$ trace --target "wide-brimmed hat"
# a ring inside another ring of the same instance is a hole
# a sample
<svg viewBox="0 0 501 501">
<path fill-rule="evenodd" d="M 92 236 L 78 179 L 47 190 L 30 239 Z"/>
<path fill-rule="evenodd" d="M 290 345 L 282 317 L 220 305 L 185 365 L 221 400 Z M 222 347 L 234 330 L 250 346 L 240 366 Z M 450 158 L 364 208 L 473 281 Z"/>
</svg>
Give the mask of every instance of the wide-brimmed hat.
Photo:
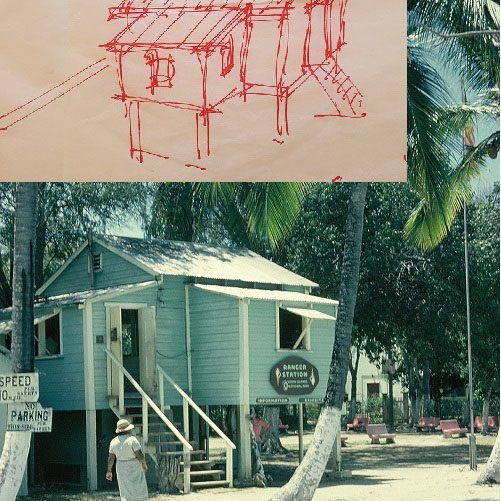
<svg viewBox="0 0 501 501">
<path fill-rule="evenodd" d="M 134 425 L 130 423 L 127 419 L 121 419 L 117 422 L 116 433 L 119 433 L 129 431 L 133 429 Z"/>
</svg>

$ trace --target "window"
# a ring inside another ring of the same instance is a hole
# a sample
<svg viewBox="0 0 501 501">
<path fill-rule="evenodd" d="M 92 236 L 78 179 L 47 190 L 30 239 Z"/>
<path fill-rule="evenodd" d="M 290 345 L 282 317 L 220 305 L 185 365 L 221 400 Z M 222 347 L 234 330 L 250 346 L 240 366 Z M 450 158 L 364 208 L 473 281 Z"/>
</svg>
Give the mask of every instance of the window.
<svg viewBox="0 0 501 501">
<path fill-rule="evenodd" d="M 375 397 L 379 397 L 380 393 L 380 384 L 378 383 L 367 383 L 367 394 L 368 398 Z"/>
<path fill-rule="evenodd" d="M 60 323 L 62 314 L 58 313 L 35 325 L 35 357 L 48 357 L 60 355 L 62 354 L 61 345 L 61 330 Z"/>
<path fill-rule="evenodd" d="M 304 318 L 285 309 L 278 307 L 278 349 L 295 350 L 310 350 L 310 343 L 309 320 Z"/>
<path fill-rule="evenodd" d="M 91 273 L 91 269 L 94 273 L 102 271 L 102 254 L 92 254 L 89 258 L 88 272 Z"/>
</svg>

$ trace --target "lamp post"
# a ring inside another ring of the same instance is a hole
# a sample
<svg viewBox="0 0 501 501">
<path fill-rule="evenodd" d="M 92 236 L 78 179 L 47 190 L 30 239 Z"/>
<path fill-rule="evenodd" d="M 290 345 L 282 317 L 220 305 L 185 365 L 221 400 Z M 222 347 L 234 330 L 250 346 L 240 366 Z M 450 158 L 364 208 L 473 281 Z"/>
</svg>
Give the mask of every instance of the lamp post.
<svg viewBox="0 0 501 501">
<path fill-rule="evenodd" d="M 471 336 L 470 313 L 469 288 L 468 244 L 467 233 L 467 214 L 466 203 L 464 203 L 463 211 L 464 221 L 464 241 L 465 263 L 466 298 L 467 322 L 467 338 L 468 360 L 468 377 L 469 399 L 470 430 L 469 441 L 469 454 L 470 470 L 477 470 L 476 443 L 476 439 L 474 431 L 474 415 L 473 388 L 472 365 L 472 353 Z"/>
<path fill-rule="evenodd" d="M 393 393 L 393 377 L 396 371 L 394 362 L 388 358 L 383 365 L 383 372 L 388 375 L 388 396 L 389 400 L 388 419 L 389 430 L 392 431 L 394 430 L 394 416 Z"/>
<path fill-rule="evenodd" d="M 470 433 L 468 438 L 469 442 L 469 461 L 471 470 L 477 470 L 476 443 L 476 438 L 474 432 L 474 415 L 472 361 L 471 328 L 470 315 L 469 280 L 468 247 L 467 228 L 467 209 L 465 200 L 463 207 L 464 239 L 465 271 L 466 310 L 467 316 L 467 334 L 468 368 L 468 380 L 470 427 Z M 463 155 L 466 156 L 470 148 L 474 146 L 474 140 L 473 133 L 467 135 L 466 130 L 463 136 Z M 466 93 L 462 84 L 462 98 L 464 105 L 467 102 Z"/>
</svg>

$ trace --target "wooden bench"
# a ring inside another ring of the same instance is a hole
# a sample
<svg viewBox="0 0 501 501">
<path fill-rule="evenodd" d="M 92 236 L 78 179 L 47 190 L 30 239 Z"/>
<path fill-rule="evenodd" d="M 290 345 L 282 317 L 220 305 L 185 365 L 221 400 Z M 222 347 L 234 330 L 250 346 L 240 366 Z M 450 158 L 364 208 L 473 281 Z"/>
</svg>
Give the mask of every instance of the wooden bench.
<svg viewBox="0 0 501 501">
<path fill-rule="evenodd" d="M 357 431 L 361 432 L 366 431 L 367 426 L 370 422 L 370 418 L 366 417 L 355 417 L 352 423 L 347 424 L 347 431 L 354 430 L 352 431 Z"/>
<path fill-rule="evenodd" d="M 395 443 L 395 434 L 388 433 L 387 428 L 385 424 L 368 424 L 367 427 L 367 432 L 371 440 L 371 444 L 379 444 L 381 439 L 386 439 L 386 443 Z"/>
<path fill-rule="evenodd" d="M 423 417 L 419 418 L 418 423 L 415 427 L 418 432 L 426 431 L 427 432 L 435 431 L 438 429 L 436 428 L 440 426 L 440 418 L 434 417 Z"/>
<path fill-rule="evenodd" d="M 440 420 L 440 425 L 444 438 L 450 438 L 454 435 L 458 435 L 460 437 L 465 437 L 467 432 L 467 428 L 461 428 L 459 425 L 457 420 L 453 419 L 454 420 Z"/>
</svg>

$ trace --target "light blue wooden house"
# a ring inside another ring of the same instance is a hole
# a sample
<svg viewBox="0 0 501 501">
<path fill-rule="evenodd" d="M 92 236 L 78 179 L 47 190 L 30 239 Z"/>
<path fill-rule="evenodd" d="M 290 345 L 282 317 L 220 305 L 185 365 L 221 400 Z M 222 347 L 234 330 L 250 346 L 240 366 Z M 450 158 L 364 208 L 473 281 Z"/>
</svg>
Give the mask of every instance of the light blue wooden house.
<svg viewBox="0 0 501 501">
<path fill-rule="evenodd" d="M 246 249 L 225 248 L 193 243 L 100 236 L 86 241 L 37 292 L 35 311 L 36 337 L 36 367 L 40 374 L 40 403 L 54 409 L 52 433 L 36 435 L 31 456 L 31 482 L 48 484 L 65 479 L 93 490 L 103 483 L 109 442 L 113 435 L 117 417 L 128 416 L 134 423 L 145 450 L 155 460 L 163 456 L 182 456 L 180 479 L 184 489 L 229 485 L 233 483 L 233 462 L 241 479 L 251 476 L 249 409 L 256 404 L 296 404 L 321 400 L 325 393 L 333 343 L 337 302 L 310 294 L 316 284 Z M 238 424 L 236 435 L 232 441 L 208 417 L 208 406 L 235 406 Z M 215 470 L 216 461 L 208 457 L 207 428 L 221 437 L 226 453 Z M 9 309 L 0 312 L 0 344 L 8 348 L 11 327 Z"/>
</svg>

